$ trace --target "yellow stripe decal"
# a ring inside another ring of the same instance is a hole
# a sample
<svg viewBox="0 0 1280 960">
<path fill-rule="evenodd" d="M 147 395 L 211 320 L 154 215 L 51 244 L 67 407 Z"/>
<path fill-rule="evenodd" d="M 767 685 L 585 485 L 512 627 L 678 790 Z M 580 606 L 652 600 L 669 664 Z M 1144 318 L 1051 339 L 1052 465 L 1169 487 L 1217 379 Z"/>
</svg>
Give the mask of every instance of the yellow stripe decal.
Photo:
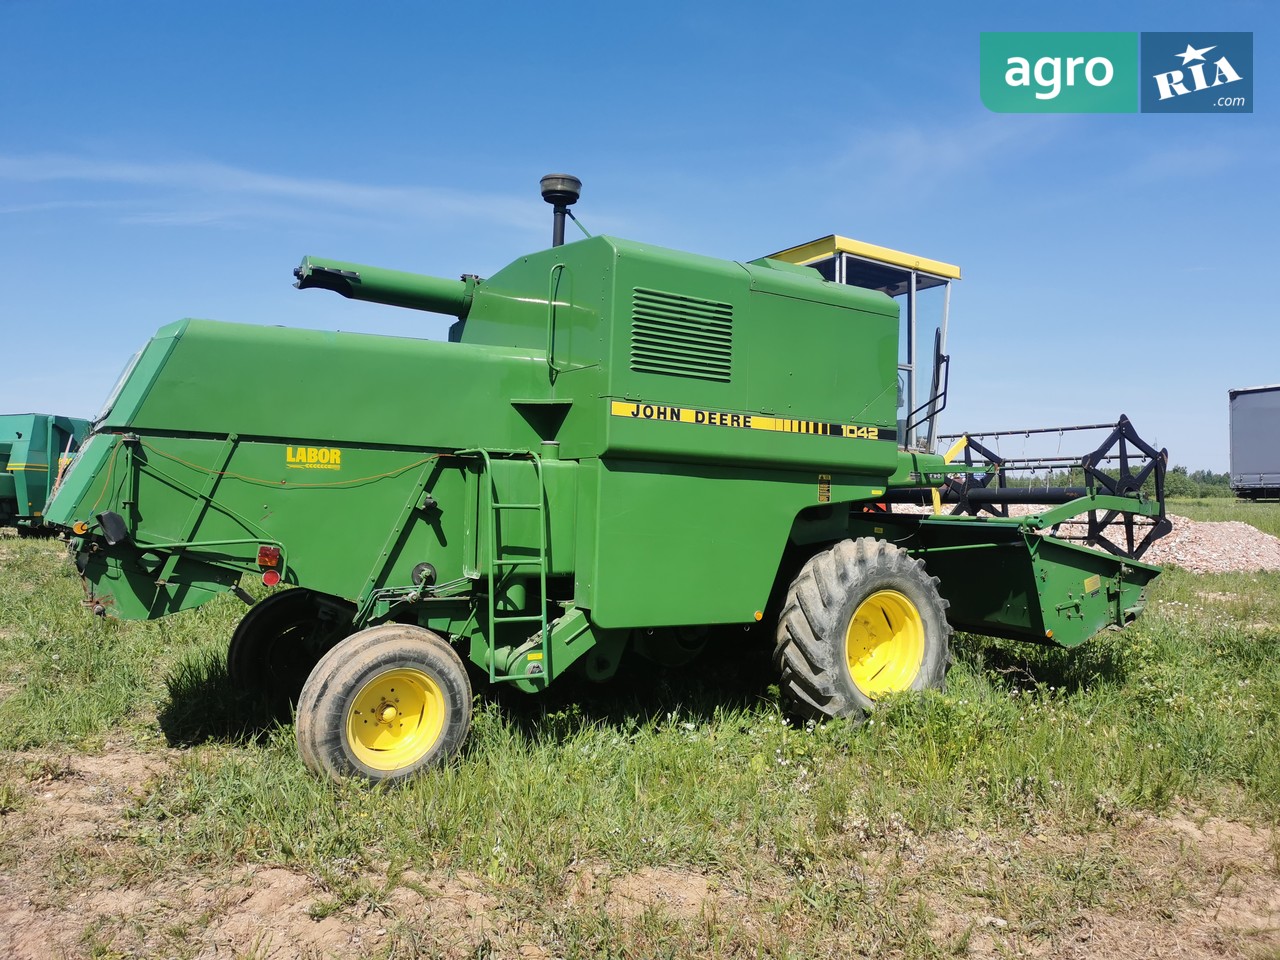
<svg viewBox="0 0 1280 960">
<path fill-rule="evenodd" d="M 735 413 L 661 404 L 613 400 L 610 407 L 611 416 L 642 420 L 676 422 L 712 426 L 859 439 L 882 440 L 896 440 L 896 430 L 881 427 L 784 418 L 746 413 Z"/>
<path fill-rule="evenodd" d="M 25 471 L 41 471 L 48 472 L 49 468 L 48 463 L 11 463 L 6 467 L 10 472 Z"/>
</svg>

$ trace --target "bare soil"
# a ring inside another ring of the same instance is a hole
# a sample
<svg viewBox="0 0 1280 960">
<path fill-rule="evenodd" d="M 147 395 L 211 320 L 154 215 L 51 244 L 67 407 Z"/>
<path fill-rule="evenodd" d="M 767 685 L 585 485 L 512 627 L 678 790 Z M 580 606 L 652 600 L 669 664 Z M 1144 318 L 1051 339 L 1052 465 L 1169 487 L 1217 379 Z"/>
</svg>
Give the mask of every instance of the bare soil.
<svg viewBox="0 0 1280 960">
<path fill-rule="evenodd" d="M 94 957 L 258 958 L 404 956 L 551 958 L 561 955 L 540 926 L 513 912 L 486 878 L 464 873 L 403 873 L 388 879 L 384 894 L 354 903 L 335 903 L 320 878 L 276 866 L 247 866 L 217 874 L 178 862 L 131 872 L 128 866 L 143 856 L 129 810 L 153 777 L 173 761 L 173 753 L 110 744 L 101 755 L 30 753 L 0 755 L 0 762 L 23 771 L 28 793 L 0 817 L 0 957 L 18 960 Z M 1039 829 L 1001 838 L 967 835 L 915 838 L 903 825 L 877 833 L 864 824 L 846 825 L 855 879 L 866 891 L 889 890 L 897 880 L 929 909 L 938 943 L 961 957 L 1256 958 L 1280 956 L 1280 845 L 1273 831 L 1185 810 L 1164 818 L 1117 816 L 1113 830 L 1084 836 Z M 801 916 L 779 916 L 775 906 L 789 891 L 739 887 L 734 878 L 672 868 L 649 868 L 621 874 L 602 864 L 580 864 L 565 876 L 562 902 L 547 905 L 554 912 L 589 911 L 608 915 L 620 930 L 654 916 L 698 924 L 724 923 L 767 944 L 782 924 L 805 922 Z M 1123 896 L 1075 904 L 1045 928 L 1005 915 L 978 891 L 986 878 L 1012 877 L 1031 863 L 1124 863 Z M 833 955 L 870 955 L 873 946 L 850 944 Z M 1147 904 L 1179 904 L 1164 912 Z"/>
</svg>

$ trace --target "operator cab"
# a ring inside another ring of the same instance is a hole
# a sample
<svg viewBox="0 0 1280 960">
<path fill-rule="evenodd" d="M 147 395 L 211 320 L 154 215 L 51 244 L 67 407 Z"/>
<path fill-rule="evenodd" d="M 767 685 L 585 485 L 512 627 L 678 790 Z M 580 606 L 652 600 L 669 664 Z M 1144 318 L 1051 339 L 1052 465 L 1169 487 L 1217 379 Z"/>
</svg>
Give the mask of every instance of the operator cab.
<svg viewBox="0 0 1280 960">
<path fill-rule="evenodd" d="M 934 450 L 937 437 L 936 421 L 946 402 L 948 363 L 946 344 L 951 282 L 962 277 L 958 266 L 836 235 L 832 235 L 768 255 L 772 259 L 816 268 L 827 281 L 879 291 L 900 301 L 899 400 L 898 404 L 899 436 L 905 449 Z M 928 366 L 922 369 L 917 356 L 922 316 L 925 332 L 933 328 L 933 353 Z M 917 372 L 930 374 L 927 384 L 919 384 Z"/>
</svg>

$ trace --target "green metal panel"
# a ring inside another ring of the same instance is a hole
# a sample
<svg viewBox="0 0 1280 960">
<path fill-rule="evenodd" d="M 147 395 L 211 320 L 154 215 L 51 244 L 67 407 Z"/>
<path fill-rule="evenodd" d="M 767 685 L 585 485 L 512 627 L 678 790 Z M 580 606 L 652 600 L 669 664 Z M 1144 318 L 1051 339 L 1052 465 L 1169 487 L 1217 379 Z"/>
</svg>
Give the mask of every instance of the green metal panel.
<svg viewBox="0 0 1280 960">
<path fill-rule="evenodd" d="M 96 512 L 97 506 L 88 495 L 90 483 L 101 476 L 114 448 L 115 438 L 109 434 L 94 434 L 86 440 L 73 462 L 64 475 L 62 484 L 46 506 L 45 517 L 47 522 L 69 528 L 79 517 L 88 518 Z"/>
<path fill-rule="evenodd" d="M 193 608 L 232 588 L 240 579 L 237 571 L 187 558 L 179 561 L 173 571 L 170 585 L 157 583 L 157 574 L 162 562 L 159 556 L 131 551 L 110 552 L 99 552 L 83 556 L 81 572 L 94 587 L 92 605 L 96 611 L 121 619 L 153 619 Z"/>
<path fill-rule="evenodd" d="M 595 529 L 594 554 L 579 559 L 579 583 L 586 566 L 592 619 L 604 628 L 752 622 L 767 602 L 794 519 L 800 511 L 817 503 L 833 482 L 813 473 L 743 468 L 715 464 L 618 460 L 602 462 L 595 474 L 595 516 L 586 519 Z M 858 485 L 855 478 L 837 478 L 831 497 L 861 499 L 872 495 L 870 485 Z M 579 595 L 580 605 L 586 606 L 586 596 Z"/>
<path fill-rule="evenodd" d="M 537 445 L 539 437 L 507 399 L 538 393 L 545 369 L 540 356 L 516 349 L 482 348 L 434 341 L 188 320 L 162 330 L 144 352 L 103 427 L 110 429 L 271 438 L 281 443 L 411 447 L 460 448 L 476 445 L 510 447 Z"/>
<path fill-rule="evenodd" d="M 820 466 L 887 474 L 896 466 L 896 373 L 897 304 L 881 294 L 825 282 L 808 268 L 781 269 L 723 261 L 600 236 L 521 258 L 478 286 L 470 314 L 454 331 L 461 342 L 541 348 L 548 369 L 542 397 L 560 402 L 557 438 L 564 457 L 680 458 L 771 465 L 788 462 L 807 469 Z M 683 425 L 629 425 L 619 407 L 626 404 L 687 410 Z M 731 428 L 753 414 L 757 423 L 764 419 L 795 421 L 793 434 Z M 847 426 L 879 441 L 817 439 L 812 429 Z M 842 342 L 857 348 L 832 349 Z"/>
</svg>

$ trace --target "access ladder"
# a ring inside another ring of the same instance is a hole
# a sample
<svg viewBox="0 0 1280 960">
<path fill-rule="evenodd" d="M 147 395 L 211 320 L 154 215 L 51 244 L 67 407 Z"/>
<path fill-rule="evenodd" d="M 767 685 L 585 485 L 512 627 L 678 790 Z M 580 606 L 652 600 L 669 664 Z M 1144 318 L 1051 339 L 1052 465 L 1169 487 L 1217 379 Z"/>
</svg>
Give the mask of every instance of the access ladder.
<svg viewBox="0 0 1280 960">
<path fill-rule="evenodd" d="M 488 674 L 491 682 L 529 680 L 541 676 L 546 668 L 548 645 L 547 594 L 548 536 L 545 480 L 541 458 L 530 450 L 476 449 L 459 451 L 460 456 L 472 455 L 480 458 L 483 464 L 483 477 L 478 481 L 479 511 L 488 517 L 486 539 L 488 562 L 485 575 L 487 581 L 488 647 Z M 503 502 L 500 497 L 497 480 L 492 468 L 494 455 L 515 459 L 526 459 L 532 463 L 536 480 L 536 500 L 532 502 Z M 527 558 L 504 555 L 500 537 L 500 516 L 507 511 L 536 511 L 538 535 L 536 555 Z M 505 575 L 521 566 L 537 570 L 537 594 L 533 599 L 537 614 L 505 613 L 498 604 L 498 587 Z M 516 672 L 514 663 L 507 664 L 508 669 L 499 670 L 496 642 L 499 625 L 515 623 L 538 624 L 537 642 L 520 645 L 520 656 L 525 668 Z"/>
</svg>

